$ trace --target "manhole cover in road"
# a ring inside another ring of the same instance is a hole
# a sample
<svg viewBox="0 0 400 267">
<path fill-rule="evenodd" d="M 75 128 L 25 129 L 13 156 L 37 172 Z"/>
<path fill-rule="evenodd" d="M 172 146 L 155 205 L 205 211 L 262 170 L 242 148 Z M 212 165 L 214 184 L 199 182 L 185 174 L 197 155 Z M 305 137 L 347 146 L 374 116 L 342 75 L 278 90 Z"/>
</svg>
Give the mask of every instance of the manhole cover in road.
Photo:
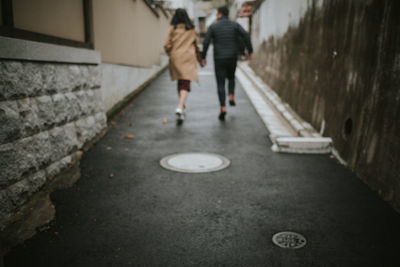
<svg viewBox="0 0 400 267">
<path fill-rule="evenodd" d="M 298 249 L 306 245 L 306 241 L 305 237 L 300 234 L 293 232 L 282 232 L 275 234 L 272 239 L 273 243 L 282 248 L 297 249 Z"/>
<path fill-rule="evenodd" d="M 230 165 L 230 161 L 226 158 L 220 155 L 208 153 L 182 153 L 180 154 L 174 154 L 163 158 L 160 162 L 161 166 L 167 169 L 179 172 L 190 173 L 195 173 L 212 172 L 220 170 L 225 168 Z"/>
</svg>

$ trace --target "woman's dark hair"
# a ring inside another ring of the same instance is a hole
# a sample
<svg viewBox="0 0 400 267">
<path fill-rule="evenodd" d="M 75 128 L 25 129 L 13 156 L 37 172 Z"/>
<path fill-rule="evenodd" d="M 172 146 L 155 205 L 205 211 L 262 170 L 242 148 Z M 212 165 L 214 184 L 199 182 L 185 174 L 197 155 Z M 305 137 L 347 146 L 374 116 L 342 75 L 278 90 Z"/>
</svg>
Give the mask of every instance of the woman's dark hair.
<svg viewBox="0 0 400 267">
<path fill-rule="evenodd" d="M 190 19 L 185 9 L 179 8 L 175 10 L 175 13 L 171 21 L 171 25 L 173 25 L 176 30 L 176 28 L 177 24 L 185 24 L 185 26 L 186 30 L 190 30 L 194 28 L 194 26 Z"/>
</svg>

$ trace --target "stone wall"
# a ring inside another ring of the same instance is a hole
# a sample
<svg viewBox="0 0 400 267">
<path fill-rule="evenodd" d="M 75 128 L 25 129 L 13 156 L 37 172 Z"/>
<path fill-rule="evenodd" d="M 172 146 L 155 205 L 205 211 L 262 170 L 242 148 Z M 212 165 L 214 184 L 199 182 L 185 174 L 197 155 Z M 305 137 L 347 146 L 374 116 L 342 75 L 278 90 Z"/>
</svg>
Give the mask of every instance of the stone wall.
<svg viewBox="0 0 400 267">
<path fill-rule="evenodd" d="M 74 163 L 78 151 L 106 127 L 106 120 L 101 93 L 101 74 L 99 65 L 87 65 L 52 63 L 39 63 L 20 61 L 5 60 L 0 62 L 0 209 L 0 230 L 3 230 L 13 217 L 16 211 L 29 200 L 33 195 L 52 181 L 61 171 Z"/>
<path fill-rule="evenodd" d="M 357 174 L 400 212 L 400 34 L 400 1 L 362 0 L 301 0 L 309 6 L 299 22 L 288 27 L 285 33 L 270 34 L 258 49 L 251 64 L 256 73 L 267 83 L 306 120 L 312 123 L 314 127 L 333 139 L 335 147 L 340 155 Z M 263 22 L 269 23 L 268 16 Z"/>
</svg>

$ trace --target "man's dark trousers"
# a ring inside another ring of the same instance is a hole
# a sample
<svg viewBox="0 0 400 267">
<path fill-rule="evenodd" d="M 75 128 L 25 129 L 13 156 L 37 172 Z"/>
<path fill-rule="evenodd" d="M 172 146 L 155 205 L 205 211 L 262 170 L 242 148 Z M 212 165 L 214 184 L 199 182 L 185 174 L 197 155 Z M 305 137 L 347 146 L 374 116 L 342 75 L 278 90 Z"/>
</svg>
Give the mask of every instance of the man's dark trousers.
<svg viewBox="0 0 400 267">
<path fill-rule="evenodd" d="M 228 80 L 228 86 L 229 94 L 234 94 L 235 84 L 235 73 L 237 62 L 237 58 L 227 58 L 225 59 L 215 59 L 214 62 L 215 71 L 217 83 L 218 95 L 220 103 L 221 106 L 225 106 L 226 99 L 226 95 L 225 82 L 227 78 Z"/>
</svg>

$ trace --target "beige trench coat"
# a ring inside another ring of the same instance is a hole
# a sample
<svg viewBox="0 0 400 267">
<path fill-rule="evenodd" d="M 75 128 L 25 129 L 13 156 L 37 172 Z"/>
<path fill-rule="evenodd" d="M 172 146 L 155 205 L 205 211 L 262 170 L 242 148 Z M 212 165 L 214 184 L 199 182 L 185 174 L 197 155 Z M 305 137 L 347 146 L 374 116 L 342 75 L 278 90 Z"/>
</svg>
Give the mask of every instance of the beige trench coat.
<svg viewBox="0 0 400 267">
<path fill-rule="evenodd" d="M 197 35 L 194 29 L 190 30 L 186 30 L 184 24 L 177 24 L 176 30 L 172 25 L 169 29 L 167 39 L 164 45 L 164 49 L 169 56 L 169 65 L 170 75 L 172 80 L 187 80 L 198 81 L 197 66 L 196 48 L 200 50 L 198 46 Z"/>
</svg>

